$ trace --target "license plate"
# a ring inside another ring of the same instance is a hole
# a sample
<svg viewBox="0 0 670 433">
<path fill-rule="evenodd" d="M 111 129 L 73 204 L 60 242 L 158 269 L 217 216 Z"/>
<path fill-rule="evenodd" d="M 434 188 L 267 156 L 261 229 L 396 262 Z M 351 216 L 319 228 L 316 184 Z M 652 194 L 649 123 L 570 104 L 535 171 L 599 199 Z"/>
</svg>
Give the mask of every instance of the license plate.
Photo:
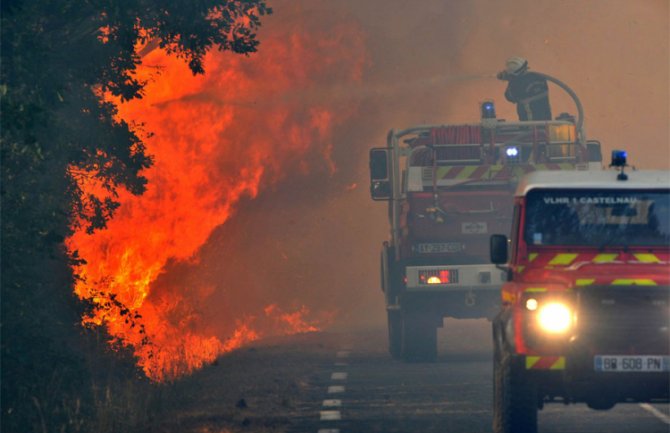
<svg viewBox="0 0 670 433">
<path fill-rule="evenodd" d="M 595 371 L 608 372 L 666 372 L 670 371 L 670 357 L 666 356 L 646 355 L 596 355 L 594 358 L 594 367 Z"/>
<path fill-rule="evenodd" d="M 453 242 L 454 243 L 423 243 L 417 244 L 416 248 L 418 252 L 423 254 L 438 253 L 451 253 L 460 252 L 462 249 L 462 244 Z"/>
<path fill-rule="evenodd" d="M 466 222 L 461 224 L 461 232 L 464 234 L 485 234 L 488 232 L 487 223 L 485 222 Z"/>
</svg>

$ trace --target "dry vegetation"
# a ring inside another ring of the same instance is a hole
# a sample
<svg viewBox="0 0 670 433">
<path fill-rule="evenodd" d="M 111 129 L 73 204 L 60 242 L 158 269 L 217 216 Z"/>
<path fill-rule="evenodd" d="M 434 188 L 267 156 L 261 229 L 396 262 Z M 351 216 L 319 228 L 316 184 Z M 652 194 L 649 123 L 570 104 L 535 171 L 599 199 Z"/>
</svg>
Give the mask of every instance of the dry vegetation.
<svg viewBox="0 0 670 433">
<path fill-rule="evenodd" d="M 232 432 L 275 433 L 288 431 L 294 423 L 307 414 L 318 415 L 318 406 L 325 390 L 317 383 L 325 378 L 323 368 L 332 365 L 337 345 L 338 335 L 325 333 L 312 333 L 294 337 L 266 340 L 223 356 L 214 363 L 190 376 L 170 384 L 166 384 L 155 387 L 152 396 L 158 404 L 153 409 L 154 413 L 146 414 L 146 432 L 215 433 Z"/>
</svg>

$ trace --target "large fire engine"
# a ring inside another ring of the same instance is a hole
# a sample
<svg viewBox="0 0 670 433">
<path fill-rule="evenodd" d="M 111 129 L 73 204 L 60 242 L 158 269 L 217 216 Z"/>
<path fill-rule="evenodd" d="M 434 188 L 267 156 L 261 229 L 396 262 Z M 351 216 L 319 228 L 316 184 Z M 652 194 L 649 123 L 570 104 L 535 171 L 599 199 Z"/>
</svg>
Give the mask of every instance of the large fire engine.
<svg viewBox="0 0 670 433">
<path fill-rule="evenodd" d="M 385 296 L 388 319 L 389 349 L 392 356 L 411 361 L 430 361 L 436 357 L 437 328 L 442 326 L 444 317 L 465 318 L 492 318 L 499 307 L 500 288 L 507 275 L 488 262 L 489 237 L 491 233 L 508 233 L 511 227 L 513 194 L 520 175 L 536 170 L 576 170 L 601 169 L 600 144 L 596 141 L 587 141 L 582 130 L 583 116 L 578 99 L 570 91 L 580 112 L 577 119 L 564 113 L 552 121 L 505 121 L 496 117 L 493 101 L 480 103 L 481 120 L 475 123 L 417 126 L 388 132 L 387 147 L 370 149 L 371 194 L 373 199 L 387 201 L 390 226 L 390 239 L 383 243 L 381 258 L 381 285 Z"/>
<path fill-rule="evenodd" d="M 670 171 L 634 171 L 624 174 L 625 152 L 614 152 L 613 165 L 621 167 L 621 173 L 606 170 L 574 173 L 538 171 L 523 177 L 516 190 L 511 239 L 504 235 L 492 235 L 490 241 L 490 260 L 502 268 L 507 279 L 502 288 L 502 307 L 493 321 L 494 352 L 494 429 L 495 433 L 534 433 L 538 430 L 537 413 L 547 402 L 575 403 L 584 402 L 593 409 L 606 410 L 621 402 L 669 401 L 670 382 Z"/>
</svg>

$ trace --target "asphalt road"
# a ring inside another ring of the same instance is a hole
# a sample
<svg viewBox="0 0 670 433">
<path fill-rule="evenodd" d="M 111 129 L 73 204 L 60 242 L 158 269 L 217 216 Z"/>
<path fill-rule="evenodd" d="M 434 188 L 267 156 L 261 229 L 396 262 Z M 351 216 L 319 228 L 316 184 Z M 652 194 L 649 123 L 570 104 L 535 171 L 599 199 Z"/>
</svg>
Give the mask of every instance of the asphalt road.
<svg viewBox="0 0 670 433">
<path fill-rule="evenodd" d="M 343 333 L 337 336 L 339 346 L 332 354 L 332 363 L 323 365 L 312 386 L 321 388 L 321 400 L 314 406 L 305 401 L 305 410 L 313 406 L 314 416 L 303 417 L 301 424 L 292 426 L 289 432 L 340 433 L 466 433 L 491 432 L 492 408 L 492 369 L 489 324 L 485 321 L 448 321 L 444 330 L 439 331 L 439 362 L 410 364 L 392 360 L 386 351 L 384 329 L 362 333 Z M 670 429 L 670 414 L 668 405 L 650 405 L 624 404 L 605 412 L 594 411 L 583 405 L 570 405 L 555 404 L 546 406 L 539 414 L 540 432 L 546 433 L 668 433 Z M 310 398 L 318 398 L 319 393 L 312 390 Z"/>
<path fill-rule="evenodd" d="M 221 357 L 217 362 L 172 387 L 168 407 L 149 431 L 167 433 L 458 433 L 491 432 L 492 408 L 492 372 L 490 326 L 486 321 L 462 321 L 450 320 L 438 334 L 439 360 L 434 363 L 408 364 L 391 359 L 386 350 L 386 330 L 382 328 L 362 330 L 334 330 L 262 341 Z M 566 406 L 556 404 L 547 406 L 539 414 L 540 432 L 548 433 L 670 433 L 670 410 L 667 404 L 659 405 L 625 404 L 603 412 L 594 411 L 583 405 Z"/>
</svg>

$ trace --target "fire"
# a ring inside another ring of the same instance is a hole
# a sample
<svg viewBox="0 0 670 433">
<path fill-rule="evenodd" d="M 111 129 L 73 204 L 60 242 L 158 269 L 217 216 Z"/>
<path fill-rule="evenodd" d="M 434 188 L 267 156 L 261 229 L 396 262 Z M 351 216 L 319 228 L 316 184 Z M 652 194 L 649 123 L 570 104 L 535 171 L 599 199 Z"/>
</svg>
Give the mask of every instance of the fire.
<svg viewBox="0 0 670 433">
<path fill-rule="evenodd" d="M 313 168 L 303 163 L 307 156 L 319 155 L 330 174 L 337 170 L 331 156 L 333 145 L 330 139 L 334 127 L 353 114 L 354 107 L 320 90 L 334 83 L 339 85 L 360 79 L 366 59 L 360 29 L 350 24 L 334 24 L 332 28 L 296 31 L 290 34 L 277 30 L 263 35 L 261 51 L 250 58 L 214 51 L 206 56 L 206 76 L 193 76 L 182 60 L 169 57 L 160 49 L 146 50 L 138 76 L 148 81 L 143 99 L 119 104 L 119 116 L 146 134 L 145 145 L 155 164 L 144 173 L 149 181 L 145 194 L 139 197 L 122 190 L 119 197 L 121 205 L 108 227 L 91 235 L 80 229 L 66 243 L 87 262 L 74 270 L 81 277 L 75 288 L 76 295 L 93 303 L 94 310 L 84 323 L 106 326 L 116 343 L 132 347 L 144 372 L 155 381 L 168 380 L 195 370 L 219 355 L 265 335 L 315 331 L 319 325 L 310 321 L 307 306 L 287 313 L 274 304 L 258 306 L 258 317 L 227 317 L 235 331 L 224 336 L 203 320 L 198 308 L 212 295 L 212 289 L 197 287 L 156 287 L 156 281 L 169 262 L 197 262 L 197 253 L 214 229 L 232 217 L 239 199 L 256 197 L 260 188 L 280 180 L 290 171 L 307 173 Z M 82 184 L 86 191 L 95 191 L 95 185 Z"/>
<path fill-rule="evenodd" d="M 278 319 L 285 327 L 288 326 L 286 333 L 296 332 L 301 333 L 318 331 L 319 329 L 312 324 L 305 321 L 305 316 L 309 315 L 309 310 L 304 306 L 299 310 L 292 313 L 284 313 L 280 311 L 276 305 L 272 304 L 264 308 L 266 316 L 271 317 L 277 317 Z"/>
</svg>

